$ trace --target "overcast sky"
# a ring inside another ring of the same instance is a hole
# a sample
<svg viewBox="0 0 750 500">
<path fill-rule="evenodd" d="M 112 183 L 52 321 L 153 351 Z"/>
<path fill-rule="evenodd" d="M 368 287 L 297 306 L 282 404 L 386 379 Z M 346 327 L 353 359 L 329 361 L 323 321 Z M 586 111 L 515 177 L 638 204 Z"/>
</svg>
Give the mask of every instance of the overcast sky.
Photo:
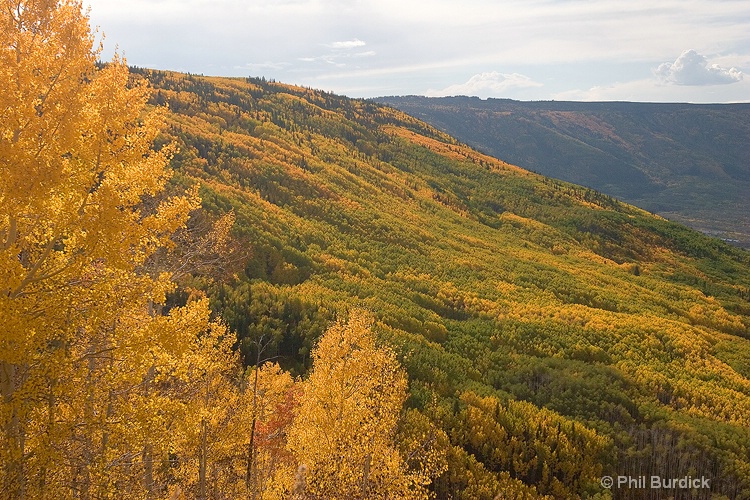
<svg viewBox="0 0 750 500">
<path fill-rule="evenodd" d="M 131 65 L 221 76 L 259 76 L 330 91 L 354 97 L 413 94 L 434 96 L 470 95 L 528 100 L 612 100 L 680 102 L 750 102 L 750 0 L 741 0 L 347 0 L 84 0 L 91 8 L 91 23 L 105 33 L 105 56 L 110 57 L 116 45 Z"/>
</svg>

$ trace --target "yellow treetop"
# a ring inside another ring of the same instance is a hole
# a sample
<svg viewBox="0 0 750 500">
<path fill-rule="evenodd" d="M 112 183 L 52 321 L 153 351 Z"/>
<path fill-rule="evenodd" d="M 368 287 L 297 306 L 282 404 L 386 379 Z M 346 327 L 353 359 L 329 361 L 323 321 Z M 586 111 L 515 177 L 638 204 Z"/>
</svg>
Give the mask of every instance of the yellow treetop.
<svg viewBox="0 0 750 500">
<path fill-rule="evenodd" d="M 416 474 L 411 473 L 399 451 L 394 439 L 406 394 L 407 380 L 391 348 L 376 345 L 376 337 L 371 328 L 372 320 L 365 312 L 354 311 L 347 322 L 340 321 L 331 327 L 321 339 L 313 354 L 313 371 L 305 382 L 297 415 L 288 433 L 288 446 L 295 456 L 304 474 L 304 488 L 298 487 L 298 494 L 315 498 L 345 499 L 364 498 L 420 498 L 426 495 Z"/>
</svg>

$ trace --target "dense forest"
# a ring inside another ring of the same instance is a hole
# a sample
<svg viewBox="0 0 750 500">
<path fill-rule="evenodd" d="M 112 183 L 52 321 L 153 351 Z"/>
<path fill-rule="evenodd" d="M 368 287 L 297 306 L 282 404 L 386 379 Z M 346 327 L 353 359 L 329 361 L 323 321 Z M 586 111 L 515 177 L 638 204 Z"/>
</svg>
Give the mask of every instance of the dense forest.
<svg viewBox="0 0 750 500">
<path fill-rule="evenodd" d="M 18 2 L 2 12 L 0 175 L 0 310 L 3 320 L 0 342 L 0 489 L 4 498 L 624 498 L 750 498 L 750 254 L 592 190 L 540 176 L 478 152 L 415 118 L 375 103 L 254 78 L 220 78 L 129 68 L 120 59 L 100 64 L 78 3 Z M 679 490 L 605 489 L 599 479 L 604 476 L 709 477 L 709 489 Z"/>
</svg>

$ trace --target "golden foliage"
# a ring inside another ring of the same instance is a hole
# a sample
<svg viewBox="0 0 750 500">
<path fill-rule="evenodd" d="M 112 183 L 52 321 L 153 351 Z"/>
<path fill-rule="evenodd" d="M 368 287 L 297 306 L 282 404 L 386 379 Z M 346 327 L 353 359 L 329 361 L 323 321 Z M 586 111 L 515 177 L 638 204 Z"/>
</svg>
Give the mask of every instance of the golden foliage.
<svg viewBox="0 0 750 500">
<path fill-rule="evenodd" d="M 155 269 L 151 276 L 138 272 L 157 249 L 169 246 L 171 234 L 186 224 L 188 213 L 200 203 L 196 195 L 170 197 L 149 205 L 143 201 L 160 196 L 168 176 L 165 166 L 171 154 L 169 146 L 155 152 L 151 146 L 162 124 L 159 110 L 143 111 L 149 91 L 144 85 L 130 86 L 128 68 L 118 57 L 98 70 L 95 65 L 99 52 L 93 48 L 88 22 L 77 1 L 2 1 L 0 40 L 0 177 L 0 311 L 4 321 L 0 343 L 0 490 L 12 498 L 60 497 L 133 498 L 154 497 L 169 477 L 164 462 L 174 449 L 174 431 L 186 415 L 186 403 L 175 389 L 186 382 L 206 350 L 204 343 L 224 336 L 223 327 L 210 322 L 206 299 L 160 314 L 161 306 L 172 287 L 169 274 Z M 231 355 L 220 362 L 231 366 Z"/>
<path fill-rule="evenodd" d="M 334 499 L 373 498 L 426 498 L 427 494 L 423 487 L 439 469 L 439 457 L 433 453 L 411 458 L 421 461 L 418 472 L 410 472 L 394 440 L 402 405 L 406 397 L 406 377 L 390 348 L 377 346 L 370 317 L 361 311 L 353 311 L 346 323 L 339 321 L 327 331 L 313 353 L 313 370 L 303 385 L 298 412 L 288 434 L 288 445 L 297 460 L 306 470 L 304 495 Z"/>
</svg>

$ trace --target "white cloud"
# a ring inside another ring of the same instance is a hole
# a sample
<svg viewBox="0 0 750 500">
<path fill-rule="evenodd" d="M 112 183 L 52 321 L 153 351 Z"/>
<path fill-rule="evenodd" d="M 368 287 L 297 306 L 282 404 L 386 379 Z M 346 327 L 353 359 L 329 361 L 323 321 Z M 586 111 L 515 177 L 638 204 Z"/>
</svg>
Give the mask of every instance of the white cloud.
<svg viewBox="0 0 750 500">
<path fill-rule="evenodd" d="M 440 90 L 429 89 L 426 93 L 427 96 L 434 97 L 458 95 L 465 95 L 483 97 L 498 97 L 509 90 L 514 89 L 534 87 L 541 87 L 542 84 L 534 81 L 527 76 L 518 73 L 506 74 L 492 71 L 494 72 L 486 72 L 474 75 L 466 83 L 453 85 Z"/>
<path fill-rule="evenodd" d="M 734 67 L 727 69 L 714 64 L 709 66 L 708 58 L 691 49 L 685 51 L 672 63 L 663 63 L 656 69 L 655 74 L 661 81 L 671 84 L 693 86 L 729 84 L 742 80 L 744 74 Z"/>
<path fill-rule="evenodd" d="M 327 55 L 300 57 L 296 60 L 309 63 L 324 63 L 328 66 L 334 66 L 340 68 L 347 67 L 346 63 L 341 61 L 346 61 L 355 58 L 370 57 L 376 55 L 374 50 L 354 52 L 353 50 L 368 45 L 363 40 L 355 39 L 343 41 L 338 41 L 323 45 L 331 50 Z"/>
<path fill-rule="evenodd" d="M 244 70 L 256 71 L 269 70 L 281 70 L 290 65 L 286 62 L 272 62 L 268 61 L 261 63 L 248 63 L 244 65 L 240 65 L 234 66 L 235 69 Z"/>
<path fill-rule="evenodd" d="M 745 79 L 733 85 L 700 86 L 678 85 L 664 85 L 654 78 L 630 81 L 592 87 L 587 90 L 571 90 L 554 93 L 551 97 L 556 100 L 593 101 L 625 101 L 711 103 L 750 102 L 750 79 Z"/>
<path fill-rule="evenodd" d="M 334 49 L 327 54 L 313 57 L 312 56 L 296 58 L 298 61 L 310 63 L 324 63 L 338 67 L 343 68 L 348 65 L 344 62 L 339 61 L 347 61 L 362 58 L 367 58 L 377 55 L 376 51 L 372 50 L 359 52 L 352 52 L 351 49 L 364 46 L 366 43 L 356 39 L 350 41 L 333 43 L 325 46 Z"/>
<path fill-rule="evenodd" d="M 334 49 L 349 49 L 366 46 L 365 42 L 358 39 L 353 39 L 353 40 L 333 42 L 330 47 Z"/>
<path fill-rule="evenodd" d="M 623 0 L 604 2 L 581 0 L 465 0 L 459 4 L 452 0 L 379 0 L 375 2 L 341 0 L 86 0 L 91 6 L 92 24 L 101 26 L 106 35 L 104 59 L 109 59 L 116 43 L 131 64 L 227 76 L 262 74 L 283 81 L 313 86 L 324 83 L 327 89 L 365 92 L 354 97 L 419 93 L 430 87 L 434 96 L 448 93 L 526 99 L 552 98 L 558 92 L 574 89 L 587 95 L 620 96 L 625 90 L 637 100 L 660 98 L 666 99 L 717 100 L 726 95 L 735 100 L 750 78 L 731 85 L 714 85 L 738 81 L 743 73 L 750 73 L 750 3 L 746 0 L 688 0 L 658 0 Z M 694 47 L 698 59 L 675 59 L 686 47 Z M 503 68 L 506 74 L 481 73 L 488 68 Z M 648 82 L 636 86 L 624 85 L 637 78 Z"/>
</svg>

